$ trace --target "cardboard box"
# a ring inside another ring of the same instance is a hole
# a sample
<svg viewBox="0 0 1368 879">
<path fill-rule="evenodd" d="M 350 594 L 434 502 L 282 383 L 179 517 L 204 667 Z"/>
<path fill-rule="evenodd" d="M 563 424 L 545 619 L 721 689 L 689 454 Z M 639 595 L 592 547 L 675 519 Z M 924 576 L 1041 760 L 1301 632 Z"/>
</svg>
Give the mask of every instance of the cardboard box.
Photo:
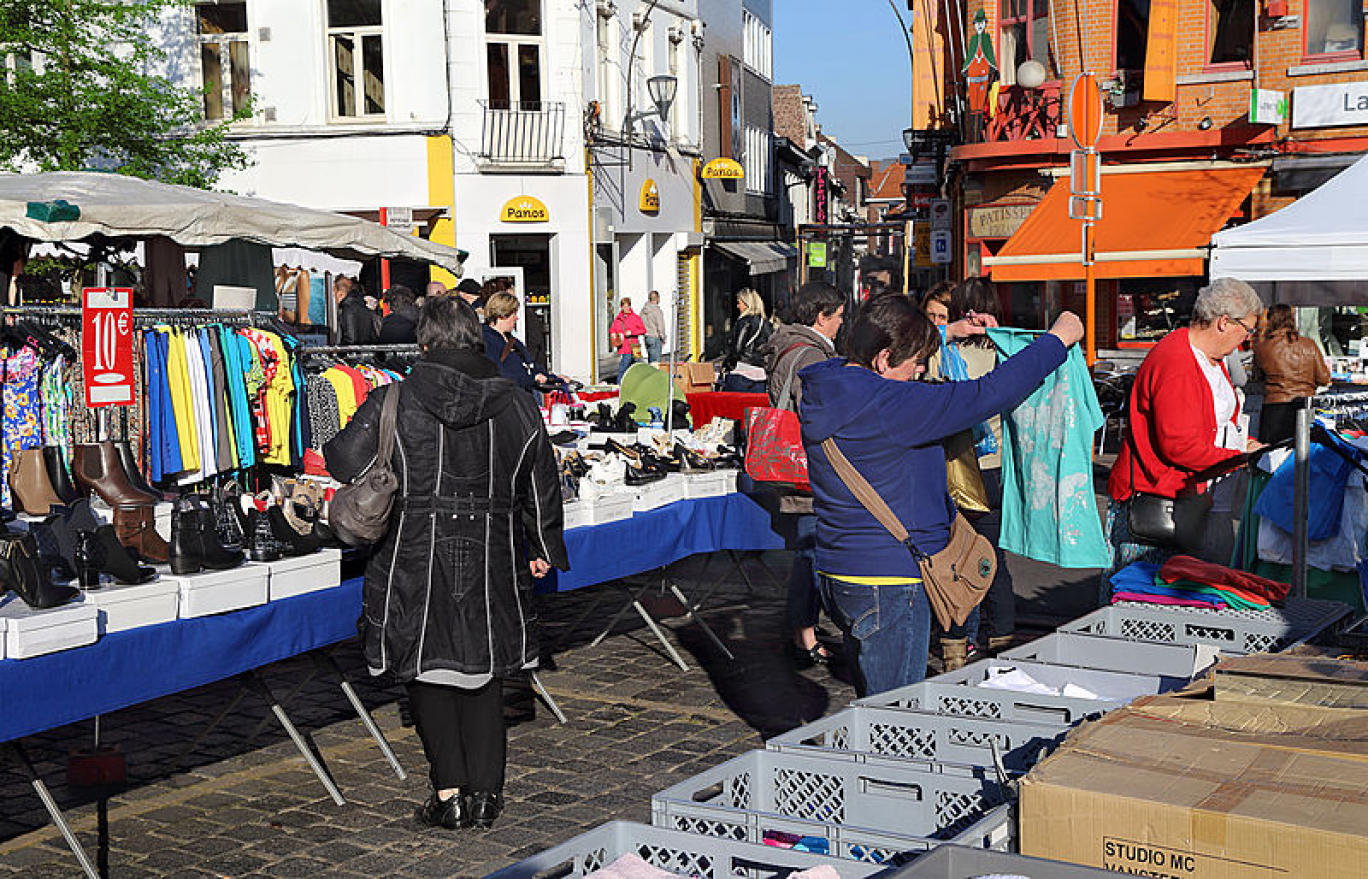
<svg viewBox="0 0 1368 879">
<path fill-rule="evenodd" d="M 1278 745 L 1238 740 L 1226 730 L 1188 726 L 1145 715 L 1144 705 L 1126 709 L 1076 729 L 1061 747 L 1020 782 L 1020 852 L 1137 875 L 1185 879 L 1297 877 L 1362 877 L 1368 864 L 1368 760 L 1361 759 L 1361 745 L 1350 745 L 1346 757 L 1300 750 L 1308 736 L 1278 737 Z"/>
<path fill-rule="evenodd" d="M 1267 654 L 1225 659 L 1215 669 L 1215 696 L 1218 701 L 1266 701 L 1361 710 L 1368 709 L 1368 662 L 1321 657 Z"/>
<path fill-rule="evenodd" d="M 716 376 L 716 371 L 713 363 L 703 363 L 685 362 L 676 364 L 673 374 L 680 389 L 686 394 L 708 392 L 712 391 Z M 661 370 L 670 371 L 670 363 L 663 362 L 657 365 Z"/>
</svg>

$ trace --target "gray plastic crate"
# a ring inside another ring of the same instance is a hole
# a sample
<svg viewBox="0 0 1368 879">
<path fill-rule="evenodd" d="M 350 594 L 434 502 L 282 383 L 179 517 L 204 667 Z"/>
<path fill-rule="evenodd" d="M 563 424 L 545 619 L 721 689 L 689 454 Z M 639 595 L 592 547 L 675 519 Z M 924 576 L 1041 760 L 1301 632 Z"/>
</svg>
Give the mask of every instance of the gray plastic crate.
<svg viewBox="0 0 1368 879">
<path fill-rule="evenodd" d="M 1111 671 L 1147 673 L 1186 681 L 1212 664 L 1218 651 L 1210 645 L 1166 643 L 1127 640 L 1080 632 L 1055 632 L 999 654 L 1003 659 L 1023 659 L 1060 665 Z"/>
<path fill-rule="evenodd" d="M 624 854 L 634 853 L 653 866 L 670 872 L 707 879 L 741 876 L 756 878 L 786 876 L 791 871 L 801 871 L 824 865 L 832 867 L 842 879 L 854 879 L 888 871 L 880 864 L 839 859 L 829 856 L 615 820 L 605 824 L 552 848 L 491 874 L 490 879 L 525 879 L 548 876 L 575 878 L 584 876 L 608 865 Z"/>
<path fill-rule="evenodd" d="M 956 671 L 934 677 L 924 682 L 858 699 L 852 704 L 917 710 L 956 715 L 1067 724 L 1074 724 L 1086 718 L 1106 713 L 1139 697 L 1173 689 L 1173 684 L 1160 677 L 1064 667 L 1029 661 L 994 658 L 973 662 Z M 1093 699 L 1054 695 L 1025 693 L 979 686 L 990 678 L 1013 670 L 1020 669 L 1041 683 L 1057 688 L 1069 682 L 1084 687 L 1100 698 Z"/>
<path fill-rule="evenodd" d="M 804 754 L 754 750 L 656 794 L 652 802 L 653 824 L 661 827 L 761 844 L 767 831 L 826 838 L 830 855 L 883 864 L 949 840 L 976 847 L 1010 848 L 1015 836 L 1014 813 L 1001 786 L 993 781 L 908 767 L 877 766 Z"/>
<path fill-rule="evenodd" d="M 1093 879 L 1097 877 L 1119 877 L 1123 874 L 1097 868 L 1003 852 L 969 848 L 955 845 L 942 845 L 905 866 L 885 875 L 892 879 L 960 879 L 983 876 L 1018 877 L 1022 879 Z"/>
<path fill-rule="evenodd" d="M 1069 726 L 959 717 L 898 709 L 856 705 L 767 741 L 768 749 L 876 764 L 913 765 L 946 772 L 992 777 L 995 744 L 1007 771 L 1014 776 L 1025 773 L 1062 738 Z"/>
<path fill-rule="evenodd" d="M 1276 651 L 1317 634 L 1348 615 L 1350 608 L 1341 602 L 1312 599 L 1288 599 L 1285 607 L 1266 610 L 1211 610 L 1195 608 L 1165 607 L 1147 604 L 1124 602 L 1099 609 L 1059 627 L 1059 631 L 1083 632 L 1134 641 L 1149 641 L 1172 644 L 1197 644 L 1214 646 L 1231 655 Z"/>
</svg>

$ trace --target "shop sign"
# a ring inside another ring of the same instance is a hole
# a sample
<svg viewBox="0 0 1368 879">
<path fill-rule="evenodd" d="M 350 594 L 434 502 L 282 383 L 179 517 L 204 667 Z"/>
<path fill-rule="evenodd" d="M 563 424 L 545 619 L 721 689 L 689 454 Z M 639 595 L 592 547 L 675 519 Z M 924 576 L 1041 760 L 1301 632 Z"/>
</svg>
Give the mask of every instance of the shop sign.
<svg viewBox="0 0 1368 879">
<path fill-rule="evenodd" d="M 933 160 L 919 160 L 914 163 L 904 167 L 904 184 L 914 186 L 918 185 L 933 186 L 937 185 L 937 163 Z"/>
<path fill-rule="evenodd" d="M 951 228 L 951 200 L 936 198 L 929 201 L 929 217 L 932 230 L 947 230 Z"/>
<path fill-rule="evenodd" d="M 932 260 L 931 239 L 931 231 L 928 223 L 914 223 L 913 227 L 914 263 L 917 267 L 930 267 L 934 264 Z"/>
<path fill-rule="evenodd" d="M 85 288 L 82 292 L 82 344 L 81 359 L 86 407 L 91 408 L 130 405 L 134 402 L 134 381 L 132 288 Z"/>
<path fill-rule="evenodd" d="M 503 222 L 524 223 L 539 223 L 549 221 L 549 211 L 543 203 L 534 197 L 523 195 L 509 200 L 503 207 L 500 214 L 500 218 Z"/>
<path fill-rule="evenodd" d="M 642 213 L 655 214 L 660 211 L 660 197 L 658 187 L 654 180 L 647 178 L 642 185 L 639 197 L 639 208 Z"/>
<path fill-rule="evenodd" d="M 930 258 L 933 263 L 941 264 L 950 263 L 952 259 L 951 247 L 952 243 L 951 232 L 947 230 L 932 230 L 930 234 Z"/>
<path fill-rule="evenodd" d="M 829 199 L 828 170 L 823 167 L 817 167 L 814 182 L 814 221 L 819 224 L 826 224 L 829 220 Z"/>
<path fill-rule="evenodd" d="M 808 266 L 815 268 L 825 268 L 827 265 L 827 244 L 824 242 L 810 242 L 807 249 L 808 253 Z"/>
<path fill-rule="evenodd" d="M 1016 204 L 992 204 L 972 206 L 968 208 L 968 236 L 972 238 L 993 239 L 1001 239 L 1010 238 L 1020 227 L 1035 208 L 1034 203 L 1020 203 Z"/>
<path fill-rule="evenodd" d="M 1297 128 L 1360 125 L 1368 124 L 1368 81 L 1360 81 L 1298 87 L 1293 90 L 1292 113 L 1292 127 Z"/>
<path fill-rule="evenodd" d="M 712 160 L 705 164 L 702 170 L 702 179 L 740 180 L 744 178 L 744 170 L 740 164 L 731 158 L 720 157 Z"/>
<path fill-rule="evenodd" d="M 395 231 L 405 234 L 411 233 L 414 228 L 413 212 L 411 207 L 406 206 L 402 207 L 390 207 L 385 209 L 383 225 Z"/>
<path fill-rule="evenodd" d="M 1288 102 L 1286 92 L 1255 88 L 1250 90 L 1250 98 L 1249 119 L 1251 123 L 1279 125 L 1286 122 Z"/>
</svg>

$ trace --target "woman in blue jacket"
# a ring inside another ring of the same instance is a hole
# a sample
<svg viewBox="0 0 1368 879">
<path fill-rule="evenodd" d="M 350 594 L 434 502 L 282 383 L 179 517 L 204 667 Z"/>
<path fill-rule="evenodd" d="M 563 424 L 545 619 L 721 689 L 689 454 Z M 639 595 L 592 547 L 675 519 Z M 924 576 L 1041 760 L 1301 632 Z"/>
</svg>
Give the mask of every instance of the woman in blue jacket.
<svg viewBox="0 0 1368 879">
<path fill-rule="evenodd" d="M 918 682 L 925 676 L 931 612 L 916 560 L 857 500 L 831 466 L 820 444 L 829 437 L 899 517 L 917 550 L 931 556 L 945 548 L 956 511 L 948 493 L 942 440 L 1021 403 L 1065 359 L 1067 348 L 1083 338 L 1082 324 L 1073 313 L 1063 313 L 1048 333 L 980 379 L 934 384 L 910 381 L 925 370 L 925 360 L 940 348 L 940 333 L 907 297 L 886 294 L 867 301 L 852 326 L 847 343 L 849 358 L 836 358 L 806 367 L 800 374 L 805 392 L 801 416 L 817 520 L 816 560 L 827 605 L 845 634 L 847 652 L 858 667 L 857 687 L 863 696 Z"/>
<path fill-rule="evenodd" d="M 485 301 L 483 334 L 486 356 L 495 363 L 501 374 L 525 390 L 535 392 L 542 386 L 560 384 L 562 380 L 536 361 L 522 341 L 512 334 L 518 319 L 518 299 L 512 293 L 500 292 L 492 295 Z"/>
</svg>

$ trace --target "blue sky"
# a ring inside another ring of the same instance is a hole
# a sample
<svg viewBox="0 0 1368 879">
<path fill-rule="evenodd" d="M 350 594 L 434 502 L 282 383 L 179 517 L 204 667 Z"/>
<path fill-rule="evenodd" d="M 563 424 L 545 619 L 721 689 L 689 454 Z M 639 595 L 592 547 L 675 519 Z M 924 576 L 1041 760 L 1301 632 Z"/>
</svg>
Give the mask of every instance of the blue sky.
<svg viewBox="0 0 1368 879">
<path fill-rule="evenodd" d="M 902 152 L 901 132 L 909 124 L 910 76 L 906 44 L 887 0 L 773 0 L 774 83 L 802 85 L 803 93 L 814 97 L 818 105 L 817 117 L 824 133 L 839 141 L 851 154 L 887 159 Z M 893 0 L 906 20 L 906 0 Z"/>
</svg>

